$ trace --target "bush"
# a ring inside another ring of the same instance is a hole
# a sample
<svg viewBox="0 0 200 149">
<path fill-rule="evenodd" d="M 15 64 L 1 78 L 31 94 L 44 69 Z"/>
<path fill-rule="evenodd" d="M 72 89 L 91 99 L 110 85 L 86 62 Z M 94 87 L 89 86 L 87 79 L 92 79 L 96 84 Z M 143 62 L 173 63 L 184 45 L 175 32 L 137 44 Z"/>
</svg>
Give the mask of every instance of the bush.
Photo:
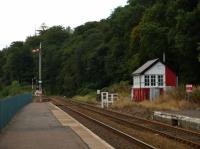
<svg viewBox="0 0 200 149">
<path fill-rule="evenodd" d="M 183 85 L 173 90 L 169 91 L 167 91 L 166 96 L 167 94 L 169 98 L 176 100 L 190 100 L 188 101 L 193 102 L 200 103 L 200 86 L 194 87 L 193 88 L 193 92 L 191 93 L 186 93 L 185 85 L 184 87 Z M 189 94 L 189 98 L 188 96 Z"/>
<path fill-rule="evenodd" d="M 8 88 L 4 88 L 1 92 L 0 90 L 0 99 L 8 96 L 9 95 L 9 91 Z"/>
<path fill-rule="evenodd" d="M 0 92 L 0 98 L 4 98 L 8 96 L 12 96 L 23 93 L 27 92 L 31 92 L 31 86 L 21 86 L 18 81 L 14 81 L 11 83 L 12 84 L 6 87 L 3 87 L 1 91 Z"/>
<path fill-rule="evenodd" d="M 185 99 L 186 95 L 185 88 L 186 87 L 182 85 L 180 86 L 175 89 L 170 90 L 165 93 L 169 95 L 169 97 L 171 97 L 173 99 L 180 100 Z"/>
<path fill-rule="evenodd" d="M 200 103 L 200 86 L 196 87 L 193 89 L 193 91 L 190 96 L 190 100 L 193 102 L 195 102 Z"/>
<path fill-rule="evenodd" d="M 93 90 L 86 88 L 82 88 L 78 90 L 79 95 L 86 95 L 90 93 L 91 92 L 95 92 Z"/>
<path fill-rule="evenodd" d="M 21 90 L 20 85 L 18 81 L 13 81 L 11 85 L 8 87 L 9 93 L 12 97 L 13 96 L 21 92 Z"/>
<path fill-rule="evenodd" d="M 91 103 L 95 103 L 96 101 L 96 92 L 90 92 L 90 93 L 83 95 L 78 95 L 73 97 L 74 100 L 77 100 L 86 102 Z"/>
</svg>

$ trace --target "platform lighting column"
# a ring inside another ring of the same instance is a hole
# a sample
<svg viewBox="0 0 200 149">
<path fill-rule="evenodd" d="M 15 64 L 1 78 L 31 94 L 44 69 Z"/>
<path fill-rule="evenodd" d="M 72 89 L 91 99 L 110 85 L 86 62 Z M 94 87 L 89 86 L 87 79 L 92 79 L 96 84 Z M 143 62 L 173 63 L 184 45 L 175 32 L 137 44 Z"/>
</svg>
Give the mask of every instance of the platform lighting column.
<svg viewBox="0 0 200 149">
<path fill-rule="evenodd" d="M 42 63 L 42 44 L 40 41 L 39 54 L 39 82 L 38 80 L 39 86 L 39 90 L 41 94 L 40 95 L 40 99 L 41 101 L 42 91 L 42 75 L 41 70 L 42 72 L 42 65 L 41 67 Z"/>
</svg>

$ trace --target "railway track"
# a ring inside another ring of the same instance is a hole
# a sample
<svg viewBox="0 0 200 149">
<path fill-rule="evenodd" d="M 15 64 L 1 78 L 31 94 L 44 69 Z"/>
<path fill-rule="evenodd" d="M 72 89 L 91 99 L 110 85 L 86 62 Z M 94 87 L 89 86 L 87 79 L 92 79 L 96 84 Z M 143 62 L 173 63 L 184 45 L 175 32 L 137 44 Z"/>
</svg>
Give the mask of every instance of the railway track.
<svg viewBox="0 0 200 149">
<path fill-rule="evenodd" d="M 117 129 L 102 122 L 86 115 L 74 109 L 69 107 L 67 108 L 74 112 L 80 115 L 85 118 L 90 120 L 100 125 L 113 132 L 130 141 L 138 145 L 143 148 L 152 149 L 156 149 L 155 147 L 148 144 L 144 142 L 129 135 Z"/>
<path fill-rule="evenodd" d="M 68 105 L 62 101 L 54 99 L 52 99 L 54 104 L 55 104 L 59 107 L 64 110 L 64 111 L 69 110 L 74 113 L 75 113 L 84 118 L 95 123 L 96 124 L 101 126 L 106 129 L 107 129 L 107 132 L 112 132 L 113 133 L 119 136 L 119 138 L 122 138 L 129 141 L 130 142 L 136 145 L 135 147 L 134 145 L 134 148 L 149 149 L 157 149 L 157 148 L 142 141 L 126 133 L 107 124 L 83 113 L 76 109 L 73 108 L 76 106 Z M 111 133 L 107 133 L 109 134 Z M 65 108 L 67 109 L 64 109 Z"/>
<path fill-rule="evenodd" d="M 85 103 L 71 100 L 70 102 L 72 102 L 76 104 L 81 104 L 83 109 L 84 108 L 94 112 L 99 113 L 111 118 L 116 119 L 132 127 L 136 127 L 142 129 L 153 132 L 171 139 L 176 140 L 183 143 L 187 144 L 195 148 L 200 148 L 200 133 L 195 131 L 190 130 L 177 127 L 166 124 L 159 122 L 151 120 L 149 120 L 141 118 L 126 114 L 122 114 L 122 113 L 111 110 L 104 109 Z"/>
<path fill-rule="evenodd" d="M 103 116 L 108 118 L 111 119 L 116 122 L 127 126 L 134 129 L 138 129 L 142 131 L 147 130 L 145 131 L 151 132 L 155 134 L 159 134 L 161 136 L 175 140 L 188 145 L 191 147 L 196 148 L 200 148 L 200 143 L 199 145 L 200 139 L 200 134 L 197 132 L 193 132 L 193 131 L 175 127 L 158 122 L 144 119 L 136 117 L 126 114 L 124 114 L 110 110 L 108 110 L 102 109 L 92 105 L 84 103 L 70 100 L 71 107 L 74 106 L 78 107 L 85 110 L 89 111 L 93 113 L 96 113 Z M 54 101 L 58 102 L 63 105 L 70 104 L 68 103 L 70 102 L 66 103 L 65 101 L 63 101 L 56 99 L 51 99 Z M 70 108 L 69 105 L 68 106 L 68 108 Z M 79 112 L 79 114 L 83 114 L 81 113 Z"/>
</svg>

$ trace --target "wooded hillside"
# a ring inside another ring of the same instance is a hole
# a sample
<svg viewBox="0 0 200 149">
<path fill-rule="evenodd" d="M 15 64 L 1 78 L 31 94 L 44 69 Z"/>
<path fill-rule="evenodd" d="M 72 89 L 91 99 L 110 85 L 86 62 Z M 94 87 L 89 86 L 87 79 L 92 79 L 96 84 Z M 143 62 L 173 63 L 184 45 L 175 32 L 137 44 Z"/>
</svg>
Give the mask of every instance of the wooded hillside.
<svg viewBox="0 0 200 149">
<path fill-rule="evenodd" d="M 179 83 L 189 83 L 200 84 L 200 4 L 200 0 L 129 0 L 126 6 L 116 8 L 108 18 L 97 22 L 89 22 L 83 25 L 77 27 L 72 31 L 69 27 L 55 26 L 48 28 L 43 27 L 38 35 L 29 37 L 24 42 L 18 41 L 13 42 L 9 47 L 0 51 L 0 89 L 5 86 L 9 85 L 13 80 L 17 80 L 23 85 L 31 84 L 31 79 L 38 76 L 38 55 L 31 52 L 33 48 L 39 48 L 39 43 L 42 42 L 42 74 L 43 86 L 46 92 L 50 94 L 60 94 L 70 96 L 80 93 L 86 93 L 91 90 L 101 88 L 122 81 L 131 81 L 131 74 L 135 69 L 146 61 L 150 59 L 158 58 L 162 59 L 163 53 L 166 53 L 166 64 L 173 69 L 179 77 Z"/>
</svg>

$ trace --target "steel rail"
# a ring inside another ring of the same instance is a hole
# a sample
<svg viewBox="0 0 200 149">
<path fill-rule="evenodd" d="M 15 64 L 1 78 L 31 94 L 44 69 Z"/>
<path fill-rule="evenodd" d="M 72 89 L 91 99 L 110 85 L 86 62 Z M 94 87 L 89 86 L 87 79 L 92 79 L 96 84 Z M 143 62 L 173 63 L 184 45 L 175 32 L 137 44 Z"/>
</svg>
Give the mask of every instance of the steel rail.
<svg viewBox="0 0 200 149">
<path fill-rule="evenodd" d="M 189 140 L 176 136 L 174 136 L 170 134 L 165 133 L 161 131 L 144 126 L 131 122 L 128 121 L 124 119 L 116 117 L 117 116 L 110 115 L 110 111 L 111 112 L 116 114 L 120 114 L 121 116 L 125 116 L 129 118 L 135 118 L 135 117 L 117 112 L 109 110 L 102 110 L 101 108 L 88 104 L 80 102 L 70 100 L 70 101 L 80 105 L 80 104 L 84 105 L 86 105 L 81 107 L 87 110 L 89 110 L 113 119 L 116 121 L 132 127 L 137 127 L 141 129 L 146 129 L 144 130 L 150 131 L 154 133 L 156 133 L 171 139 L 176 140 L 185 144 L 192 146 L 196 148 L 200 148 L 200 144 L 196 142 Z M 187 130 L 180 128 L 174 127 L 169 125 L 171 127 L 168 127 L 168 125 L 162 123 L 157 122 L 155 123 L 151 121 L 144 119 L 139 118 L 139 120 L 145 121 L 146 122 L 150 122 L 151 124 L 158 125 L 162 127 L 172 128 L 172 129 L 177 131 L 178 129 L 182 134 L 182 132 L 187 133 L 193 134 L 195 135 L 199 135 L 199 133 L 193 133 L 193 131 Z M 89 108 L 84 106 L 89 106 L 90 107 L 95 108 L 95 110 Z M 96 111 L 96 109 L 100 109 L 103 112 L 97 111 Z M 105 111 L 108 112 L 109 112 L 109 114 L 106 114 Z M 138 118 L 137 119 L 138 121 Z"/>
<path fill-rule="evenodd" d="M 92 121 L 97 124 L 102 126 L 107 129 L 112 131 L 114 133 L 121 136 L 122 137 L 138 145 L 143 148 L 148 149 L 157 149 L 157 148 L 142 141 L 128 134 L 126 134 L 126 133 L 119 130 L 100 121 L 98 120 L 88 116 L 72 108 L 71 108 L 65 104 L 61 103 L 58 103 L 62 106 L 63 106 L 73 112 L 76 113 L 81 116 L 91 121 Z M 57 99 L 56 102 L 58 102 Z"/>
<path fill-rule="evenodd" d="M 176 140 L 180 142 L 182 142 L 191 146 L 198 148 L 200 148 L 200 144 L 193 141 L 187 140 L 183 138 L 179 138 L 181 137 L 171 135 L 158 130 L 154 129 L 141 125 L 131 122 L 130 122 L 127 120 L 120 118 L 114 116 L 109 114 L 104 113 L 91 109 L 82 106 L 82 108 L 83 108 L 90 111 L 100 114 L 113 119 L 116 120 L 118 121 L 116 122 L 124 123 L 122 124 L 128 125 L 132 127 L 137 127 L 141 129 L 144 129 L 151 132 L 156 133 L 171 139 Z"/>
<path fill-rule="evenodd" d="M 120 112 L 107 109 L 103 109 L 99 107 L 89 104 L 78 101 L 71 100 L 69 100 L 73 102 L 82 104 L 88 106 L 92 107 L 96 109 L 98 109 L 102 111 L 106 111 L 111 112 L 114 114 L 117 114 L 122 116 L 126 116 L 128 118 L 134 119 L 148 123 L 158 125 L 163 127 L 170 128 L 176 131 L 179 130 L 177 131 L 185 132 L 186 134 L 190 133 L 190 134 L 200 137 L 200 132 L 198 132 L 182 128 L 178 127 L 172 126 L 168 124 L 163 123 L 155 121 L 142 118 L 138 117 L 123 113 L 120 113 Z"/>
</svg>

